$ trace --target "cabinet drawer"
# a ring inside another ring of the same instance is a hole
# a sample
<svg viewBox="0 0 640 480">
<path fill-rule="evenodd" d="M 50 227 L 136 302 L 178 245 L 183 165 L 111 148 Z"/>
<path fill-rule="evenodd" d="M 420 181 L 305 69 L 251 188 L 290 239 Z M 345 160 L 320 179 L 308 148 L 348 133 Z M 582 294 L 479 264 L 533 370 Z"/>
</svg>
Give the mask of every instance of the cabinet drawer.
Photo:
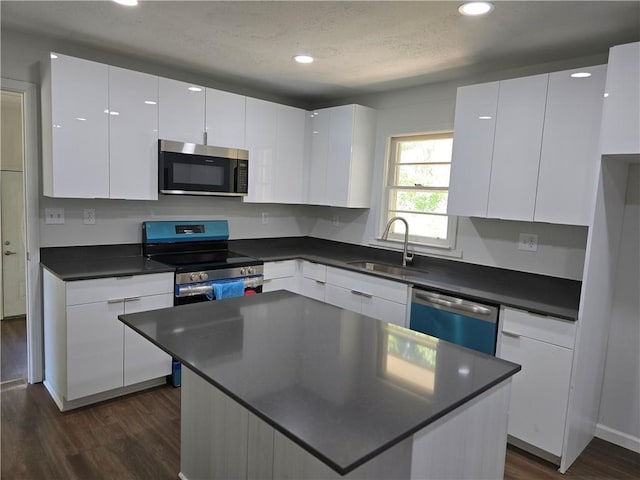
<svg viewBox="0 0 640 480">
<path fill-rule="evenodd" d="M 327 267 L 327 283 L 343 287 L 350 290 L 354 290 L 364 294 L 386 299 L 392 301 L 407 305 L 408 286 L 405 284 L 379 278 L 373 276 L 330 267 Z"/>
<path fill-rule="evenodd" d="M 407 305 L 375 297 L 363 297 L 362 302 L 362 314 L 369 316 L 375 319 L 405 327 Z"/>
<path fill-rule="evenodd" d="M 296 293 L 298 292 L 298 281 L 296 277 L 292 277 L 274 278 L 269 279 L 265 279 L 263 283 L 263 293 L 280 290 L 285 290 Z"/>
<path fill-rule="evenodd" d="M 501 330 L 504 334 L 522 336 L 534 339 L 567 348 L 574 349 L 575 331 L 576 326 L 575 322 L 568 321 L 548 316 L 536 314 L 503 306 L 501 309 L 501 321 L 502 325 Z"/>
<path fill-rule="evenodd" d="M 321 301 L 325 302 L 325 295 L 326 285 L 324 282 L 310 278 L 303 278 L 301 284 L 301 294 L 308 297 Z"/>
<path fill-rule="evenodd" d="M 286 260 L 280 261 L 268 262 L 264 264 L 264 280 L 279 278 L 290 277 L 297 275 L 297 260 Z"/>
<path fill-rule="evenodd" d="M 327 271 L 327 266 L 320 264 L 307 261 L 303 261 L 302 265 L 302 269 L 303 277 L 324 282 L 326 281 Z"/>
<path fill-rule="evenodd" d="M 154 295 L 173 292 L 174 273 L 163 273 L 133 276 L 115 277 L 67 282 L 66 287 L 66 305 L 75 305 L 128 298 L 141 296 Z"/>
</svg>

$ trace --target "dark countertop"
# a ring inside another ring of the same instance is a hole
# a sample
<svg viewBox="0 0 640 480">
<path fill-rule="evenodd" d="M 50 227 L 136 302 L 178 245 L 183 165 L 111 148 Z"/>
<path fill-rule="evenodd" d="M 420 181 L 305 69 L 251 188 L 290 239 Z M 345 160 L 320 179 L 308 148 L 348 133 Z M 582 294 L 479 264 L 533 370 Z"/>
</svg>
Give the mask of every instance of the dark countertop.
<svg viewBox="0 0 640 480">
<path fill-rule="evenodd" d="M 413 265 L 416 273 L 409 276 L 401 277 L 376 273 L 349 265 L 348 261 L 369 260 L 401 266 L 402 253 L 388 250 L 320 239 L 311 237 L 285 237 L 279 238 L 229 240 L 230 250 L 268 262 L 297 258 L 359 272 L 383 277 L 447 294 L 457 295 L 482 302 L 506 305 L 544 315 L 549 315 L 572 321 L 577 320 L 580 297 L 581 281 L 571 280 L 419 255 L 415 255 Z M 143 258 L 140 244 L 41 248 L 41 264 L 65 281 L 174 271 L 173 268 Z"/>
<path fill-rule="evenodd" d="M 415 255 L 412 268 L 417 270 L 414 274 L 403 277 L 382 274 L 351 266 L 347 262 L 369 260 L 401 266 L 402 253 L 398 252 L 308 237 L 289 237 L 276 239 L 233 240 L 228 247 L 236 252 L 258 258 L 266 262 L 298 258 L 331 266 L 383 277 L 447 294 L 458 295 L 478 301 L 506 305 L 544 315 L 549 315 L 572 321 L 577 321 L 581 286 L 579 281 L 509 270 L 426 256 Z"/>
<path fill-rule="evenodd" d="M 339 473 L 343 475 L 519 371 L 520 366 L 412 331 L 285 291 L 277 291 L 259 295 L 207 302 L 120 316 L 121 320 L 305 449 Z M 407 371 L 420 371 L 419 382 Z"/>
<path fill-rule="evenodd" d="M 41 248 L 41 265 L 62 280 L 67 281 L 84 280 L 101 278 L 169 272 L 173 272 L 174 268 L 164 264 L 142 257 L 140 244 L 126 244 L 120 245 L 61 247 Z"/>
</svg>

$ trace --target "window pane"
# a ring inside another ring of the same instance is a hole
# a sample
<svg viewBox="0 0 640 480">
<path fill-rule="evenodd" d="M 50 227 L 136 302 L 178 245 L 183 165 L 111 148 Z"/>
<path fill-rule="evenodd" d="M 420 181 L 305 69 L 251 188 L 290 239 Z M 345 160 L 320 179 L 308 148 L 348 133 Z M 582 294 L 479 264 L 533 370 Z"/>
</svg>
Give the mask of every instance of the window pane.
<svg viewBox="0 0 640 480">
<path fill-rule="evenodd" d="M 398 141 L 398 157 L 396 161 L 399 163 L 444 162 L 450 162 L 452 151 L 453 138 L 446 138 L 442 139 L 437 139 L 413 141 Z"/>
<path fill-rule="evenodd" d="M 446 165 L 433 165 L 425 164 L 423 165 L 398 165 L 397 170 L 396 185 L 401 186 L 416 186 L 418 185 L 436 187 L 448 187 L 450 175 L 450 164 Z"/>
<path fill-rule="evenodd" d="M 410 238 L 415 236 L 437 238 L 445 239 L 448 231 L 448 222 L 449 218 L 445 216 L 422 214 L 411 214 L 405 213 L 389 212 L 389 218 L 397 215 L 401 216 L 407 220 L 409 224 L 409 230 Z M 399 234 L 404 237 L 404 224 L 399 221 L 395 221 L 391 228 L 391 233 Z"/>
<path fill-rule="evenodd" d="M 402 210 L 414 212 L 437 213 L 446 214 L 447 209 L 448 191 L 422 191 L 410 190 L 390 189 L 390 207 L 395 210 Z"/>
</svg>

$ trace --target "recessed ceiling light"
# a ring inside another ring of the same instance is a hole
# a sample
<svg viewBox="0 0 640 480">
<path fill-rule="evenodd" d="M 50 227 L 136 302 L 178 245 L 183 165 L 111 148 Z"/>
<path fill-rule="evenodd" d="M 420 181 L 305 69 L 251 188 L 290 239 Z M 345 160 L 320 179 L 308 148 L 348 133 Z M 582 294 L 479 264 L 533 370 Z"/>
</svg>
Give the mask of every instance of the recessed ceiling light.
<svg viewBox="0 0 640 480">
<path fill-rule="evenodd" d="M 50 58 L 53 59 L 57 59 L 58 57 L 59 56 L 54 53 L 50 53 Z"/>
<path fill-rule="evenodd" d="M 609 95 L 608 91 L 607 93 L 606 91 L 603 96 L 605 97 L 603 98 L 607 98 Z"/>
<path fill-rule="evenodd" d="M 300 54 L 293 57 L 293 58 L 297 63 L 308 64 L 312 63 L 314 62 L 314 58 L 312 56 L 304 54 Z"/>
<path fill-rule="evenodd" d="M 112 0 L 116 3 L 126 6 L 137 6 L 138 4 L 138 0 Z"/>
<path fill-rule="evenodd" d="M 458 10 L 462 15 L 471 16 L 476 16 L 485 14 L 490 12 L 494 9 L 494 5 L 490 2 L 478 1 L 468 2 L 461 5 Z"/>
<path fill-rule="evenodd" d="M 158 103 L 155 101 L 149 100 L 145 100 L 144 103 L 148 105 L 155 105 Z"/>
<path fill-rule="evenodd" d="M 488 120 L 493 118 L 490 116 L 479 116 L 478 118 L 481 120 Z"/>
<path fill-rule="evenodd" d="M 81 121 L 86 121 L 86 118 L 82 117 L 76 117 L 76 120 Z"/>
<path fill-rule="evenodd" d="M 585 72 L 577 72 L 570 75 L 573 78 L 586 78 L 591 76 L 591 73 Z"/>
<path fill-rule="evenodd" d="M 202 88 L 197 87 L 193 86 L 192 86 L 188 88 L 188 90 L 194 92 L 198 92 L 202 91 Z"/>
</svg>

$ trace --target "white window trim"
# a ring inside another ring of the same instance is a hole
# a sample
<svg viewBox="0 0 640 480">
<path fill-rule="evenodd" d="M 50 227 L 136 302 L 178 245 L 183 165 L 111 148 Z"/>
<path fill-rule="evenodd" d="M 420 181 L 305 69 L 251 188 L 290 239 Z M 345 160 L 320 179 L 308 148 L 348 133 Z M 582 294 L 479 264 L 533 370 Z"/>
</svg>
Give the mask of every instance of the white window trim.
<svg viewBox="0 0 640 480">
<path fill-rule="evenodd" d="M 441 130 L 443 131 L 420 132 L 401 134 L 395 134 L 387 137 L 382 187 L 381 191 L 383 196 L 379 213 L 376 238 L 371 240 L 370 244 L 374 246 L 382 246 L 387 248 L 403 250 L 404 235 L 390 233 L 387 240 L 382 240 L 382 235 L 386 226 L 389 207 L 389 186 L 388 182 L 391 164 L 390 159 L 393 140 L 398 138 L 425 135 L 452 134 L 452 130 Z M 432 255 L 458 258 L 462 258 L 462 252 L 456 249 L 457 228 L 458 220 L 457 216 L 449 215 L 449 220 L 447 236 L 447 241 L 441 243 L 436 241 L 428 243 L 420 242 L 412 241 L 412 234 L 409 235 L 409 244 L 412 251 Z"/>
</svg>

